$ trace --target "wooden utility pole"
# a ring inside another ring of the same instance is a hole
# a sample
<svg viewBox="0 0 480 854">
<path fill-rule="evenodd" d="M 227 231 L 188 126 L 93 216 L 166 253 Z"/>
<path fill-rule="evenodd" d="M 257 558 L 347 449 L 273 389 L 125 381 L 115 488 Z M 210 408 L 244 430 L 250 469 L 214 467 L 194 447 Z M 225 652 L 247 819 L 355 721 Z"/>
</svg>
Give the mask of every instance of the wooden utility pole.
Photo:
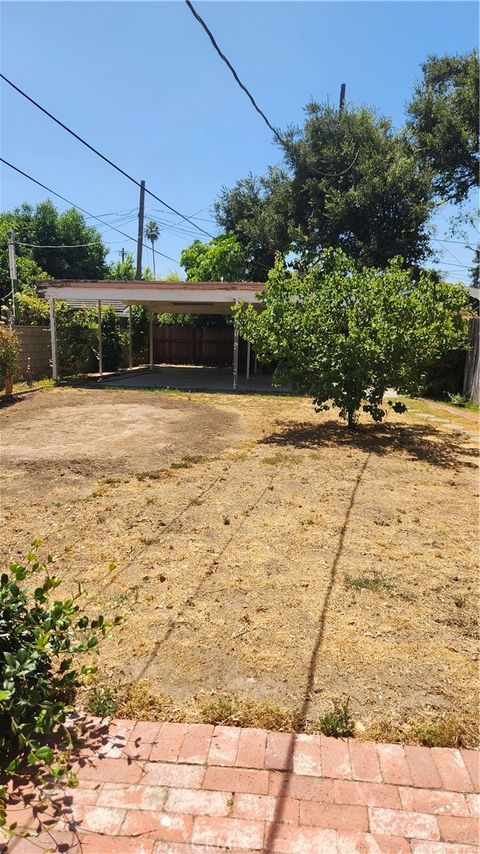
<svg viewBox="0 0 480 854">
<path fill-rule="evenodd" d="M 16 250 L 15 249 L 15 237 L 13 229 L 9 229 L 8 234 L 8 249 L 9 271 L 11 283 L 12 305 L 13 320 L 15 324 L 17 320 L 17 315 L 15 297 L 15 293 L 17 286 Z"/>
<path fill-rule="evenodd" d="M 120 252 L 122 265 L 124 263 L 125 259 L 125 250 L 122 246 L 122 248 Z"/>
<path fill-rule="evenodd" d="M 137 281 L 142 279 L 142 258 L 144 223 L 144 211 L 145 189 L 145 181 L 142 179 L 140 189 L 139 209 L 138 220 L 137 251 L 136 276 Z"/>
<path fill-rule="evenodd" d="M 345 104 L 346 84 L 344 83 L 341 84 L 340 93 L 339 108 L 339 112 L 342 112 L 345 108 Z"/>
</svg>

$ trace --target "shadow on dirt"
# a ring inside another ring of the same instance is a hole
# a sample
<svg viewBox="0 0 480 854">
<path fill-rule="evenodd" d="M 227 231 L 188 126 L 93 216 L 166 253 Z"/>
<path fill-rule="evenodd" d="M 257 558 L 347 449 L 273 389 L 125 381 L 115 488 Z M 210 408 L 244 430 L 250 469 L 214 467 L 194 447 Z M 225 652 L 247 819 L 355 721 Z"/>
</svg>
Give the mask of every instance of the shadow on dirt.
<svg viewBox="0 0 480 854">
<path fill-rule="evenodd" d="M 294 447 L 313 450 L 330 447 L 356 449 L 369 453 L 381 455 L 397 452 L 405 454 L 409 460 L 425 462 L 438 467 L 448 469 L 475 468 L 478 450 L 466 444 L 468 439 L 465 435 L 438 430 L 430 426 L 415 424 L 410 425 L 376 424 L 360 425 L 354 430 L 349 430 L 346 426 L 334 421 L 317 424 L 310 422 L 278 421 L 278 430 L 260 440 L 260 444 Z"/>
</svg>

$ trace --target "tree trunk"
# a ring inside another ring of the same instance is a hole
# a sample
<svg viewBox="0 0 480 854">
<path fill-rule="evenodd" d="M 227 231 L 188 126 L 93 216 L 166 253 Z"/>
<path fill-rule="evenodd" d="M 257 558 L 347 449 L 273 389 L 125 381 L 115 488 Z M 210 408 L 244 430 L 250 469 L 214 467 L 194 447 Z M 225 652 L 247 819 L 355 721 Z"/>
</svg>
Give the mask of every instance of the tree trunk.
<svg viewBox="0 0 480 854">
<path fill-rule="evenodd" d="M 6 396 L 9 396 L 13 394 L 13 382 L 11 374 L 7 374 L 4 380 L 4 392 Z"/>
<path fill-rule="evenodd" d="M 348 409 L 350 410 L 347 410 L 347 423 L 348 429 L 352 430 L 356 428 L 357 424 L 357 420 L 356 410 L 352 409 Z"/>
<path fill-rule="evenodd" d="M 155 267 L 155 256 L 154 245 L 154 241 L 153 238 L 151 242 L 152 244 L 152 251 L 153 267 L 154 279 L 156 278 Z"/>
</svg>

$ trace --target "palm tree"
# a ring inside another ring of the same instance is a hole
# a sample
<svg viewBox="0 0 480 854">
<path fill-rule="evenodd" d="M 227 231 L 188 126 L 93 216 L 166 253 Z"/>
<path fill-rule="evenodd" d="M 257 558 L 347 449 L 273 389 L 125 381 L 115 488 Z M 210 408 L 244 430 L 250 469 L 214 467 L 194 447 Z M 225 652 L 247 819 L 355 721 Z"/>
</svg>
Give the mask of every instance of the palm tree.
<svg viewBox="0 0 480 854">
<path fill-rule="evenodd" d="M 155 255 L 154 244 L 158 238 L 160 234 L 159 226 L 154 220 L 150 220 L 145 227 L 145 237 L 151 242 L 152 248 L 153 267 L 154 277 L 155 279 Z"/>
</svg>

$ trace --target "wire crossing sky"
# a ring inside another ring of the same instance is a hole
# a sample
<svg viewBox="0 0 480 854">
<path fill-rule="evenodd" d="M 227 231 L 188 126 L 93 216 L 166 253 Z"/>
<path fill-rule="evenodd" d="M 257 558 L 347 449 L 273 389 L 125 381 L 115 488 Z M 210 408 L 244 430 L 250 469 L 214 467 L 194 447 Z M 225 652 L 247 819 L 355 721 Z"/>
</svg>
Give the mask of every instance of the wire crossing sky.
<svg viewBox="0 0 480 854">
<path fill-rule="evenodd" d="M 196 238 L 209 239 L 196 228 L 217 235 L 212 206 L 223 185 L 229 187 L 249 173 L 264 175 L 269 165 L 281 163 L 284 152 L 216 52 L 184 2 L 50 3 L 41 1 L 1 4 L 1 73 L 134 179 L 145 179 L 147 187 L 187 218 L 188 222 L 146 196 L 146 218 L 159 219 L 161 235 L 154 248 L 168 256 L 159 277 L 176 268 L 181 250 Z M 303 124 L 305 104 L 312 99 L 337 105 L 341 82 L 347 83 L 347 105 L 367 105 L 390 117 L 397 128 L 405 124 L 405 107 L 428 54 L 464 53 L 476 45 L 479 10 L 474 2 L 249 2 L 194 2 L 196 11 L 205 20 L 221 49 L 280 136 L 292 125 Z M 4 159 L 104 221 L 98 228 L 106 234 L 116 225 L 124 232 L 117 212 L 133 212 L 121 246 L 133 252 L 138 188 L 7 85 L 1 83 L 2 117 L 0 143 Z M 443 206 L 436 215 L 433 244 L 450 279 L 459 278 L 472 263 L 475 229 L 466 230 L 465 238 L 449 233 L 452 206 Z M 35 204 L 49 194 L 11 169 L 3 167 L 0 188 L 2 209 L 10 209 L 26 201 Z M 120 249 L 111 246 L 110 260 L 117 260 Z M 438 242 L 457 239 L 460 245 Z M 61 210 L 69 205 L 55 200 Z"/>
</svg>

